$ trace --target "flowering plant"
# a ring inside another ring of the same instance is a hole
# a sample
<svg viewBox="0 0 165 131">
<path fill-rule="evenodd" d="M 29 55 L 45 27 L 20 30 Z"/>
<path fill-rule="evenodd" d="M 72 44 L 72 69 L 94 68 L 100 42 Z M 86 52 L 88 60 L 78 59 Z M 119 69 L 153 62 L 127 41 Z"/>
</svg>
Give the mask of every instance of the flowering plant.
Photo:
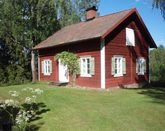
<svg viewBox="0 0 165 131">
<path fill-rule="evenodd" d="M 7 119 L 6 122 L 16 126 L 18 129 L 23 131 L 26 130 L 27 127 L 30 120 L 36 116 L 36 113 L 34 108 L 34 104 L 38 103 L 36 101 L 37 97 L 43 93 L 43 90 L 39 89 L 40 88 L 35 89 L 31 88 L 27 87 L 29 88 L 24 88 L 20 91 L 9 91 L 10 97 L 10 99 L 5 99 L 7 100 L 0 101 L 0 110 L 6 113 L 7 114 L 3 116 L 7 117 L 4 119 Z M 23 100 L 20 100 L 19 96 L 21 95 L 19 94 L 24 94 Z M 27 94 L 29 95 L 24 95 Z"/>
</svg>

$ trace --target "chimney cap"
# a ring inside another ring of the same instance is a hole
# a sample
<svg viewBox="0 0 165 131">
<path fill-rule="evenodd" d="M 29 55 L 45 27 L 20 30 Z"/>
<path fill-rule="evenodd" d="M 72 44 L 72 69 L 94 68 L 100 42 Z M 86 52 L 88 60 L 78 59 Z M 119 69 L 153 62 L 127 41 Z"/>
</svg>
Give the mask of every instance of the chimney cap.
<svg viewBox="0 0 165 131">
<path fill-rule="evenodd" d="M 86 11 L 92 10 L 96 11 L 99 10 L 95 7 L 97 6 L 94 6 L 87 8 Z"/>
</svg>

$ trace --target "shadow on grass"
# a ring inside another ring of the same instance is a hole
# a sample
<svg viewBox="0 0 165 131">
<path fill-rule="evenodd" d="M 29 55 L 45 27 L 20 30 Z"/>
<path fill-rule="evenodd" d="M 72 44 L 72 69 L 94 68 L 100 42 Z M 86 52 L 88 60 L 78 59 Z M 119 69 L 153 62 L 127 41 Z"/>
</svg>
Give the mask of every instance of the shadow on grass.
<svg viewBox="0 0 165 131">
<path fill-rule="evenodd" d="M 39 130 L 39 128 L 45 123 L 40 123 L 36 125 L 32 124 L 31 123 L 32 122 L 37 120 L 42 119 L 42 115 L 41 117 L 42 114 L 47 112 L 51 110 L 49 109 L 48 109 L 44 103 L 40 102 L 41 103 L 24 104 L 22 106 L 25 110 L 26 111 L 33 109 L 33 111 L 37 114 L 33 116 L 30 120 L 30 125 L 31 126 L 27 127 L 27 130 L 30 131 L 34 131 Z M 0 131 L 12 131 L 12 126 L 13 126 L 15 122 L 13 123 L 10 118 L 10 116 L 5 110 L 1 109 L 0 112 Z M 20 109 L 18 108 L 9 107 L 8 106 L 7 111 L 12 112 L 13 112 L 13 113 L 14 121 L 16 117 L 16 113 L 17 115 Z"/>
<path fill-rule="evenodd" d="M 152 102 L 161 104 L 165 104 L 165 81 L 154 81 L 142 88 L 126 88 L 129 90 L 137 90 L 138 92 L 138 94 L 146 95 L 147 96 L 151 98 L 152 98 Z M 124 87 L 123 89 L 125 89 Z"/>
<path fill-rule="evenodd" d="M 38 131 L 40 128 L 44 123 L 39 123 L 36 125 L 32 124 L 25 130 L 30 131 Z"/>
<path fill-rule="evenodd" d="M 152 99 L 154 103 L 165 104 L 165 88 L 156 87 L 153 87 L 149 88 L 145 88 L 141 90 L 140 89 L 138 93 L 141 94 L 146 95 L 152 98 Z"/>
</svg>

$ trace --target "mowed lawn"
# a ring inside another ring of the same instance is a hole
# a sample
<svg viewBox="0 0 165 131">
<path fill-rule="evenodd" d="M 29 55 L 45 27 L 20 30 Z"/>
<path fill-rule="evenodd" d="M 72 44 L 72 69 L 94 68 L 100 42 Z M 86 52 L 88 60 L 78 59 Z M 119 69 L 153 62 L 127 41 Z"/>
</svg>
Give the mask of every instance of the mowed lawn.
<svg viewBox="0 0 165 131">
<path fill-rule="evenodd" d="M 50 86 L 45 83 L 37 83 L 38 84 L 15 85 L 17 86 L 0 87 L 0 99 L 7 98 L 9 96 L 8 91 L 12 90 L 16 90 L 18 91 L 25 87 L 40 88 L 44 90 L 44 92 L 37 102 L 41 102 L 40 106 L 41 108 L 41 114 L 39 118 L 31 122 L 32 130 L 51 131 L 165 131 L 165 88 L 131 89 L 116 89 L 109 91 L 104 91 L 90 90 L 70 88 L 57 88 L 54 86 Z"/>
</svg>

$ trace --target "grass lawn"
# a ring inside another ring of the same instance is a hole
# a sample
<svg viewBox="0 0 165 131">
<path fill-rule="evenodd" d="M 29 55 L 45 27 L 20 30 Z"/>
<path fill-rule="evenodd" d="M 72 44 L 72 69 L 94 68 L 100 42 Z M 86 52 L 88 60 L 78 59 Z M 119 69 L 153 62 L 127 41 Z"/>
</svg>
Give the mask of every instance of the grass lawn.
<svg viewBox="0 0 165 131">
<path fill-rule="evenodd" d="M 117 89 L 110 91 L 101 91 L 91 90 L 60 88 L 56 88 L 48 85 L 44 83 L 37 83 L 38 84 L 15 85 L 17 86 L 0 87 L 0 100 L 8 97 L 8 90 L 15 90 L 19 91 L 21 88 L 25 87 L 40 88 L 44 90 L 44 92 L 38 101 L 43 102 L 41 105 L 42 109 L 41 113 L 41 117 L 31 122 L 33 126 L 33 130 L 50 131 L 165 131 L 165 88 L 138 89 Z"/>
</svg>

